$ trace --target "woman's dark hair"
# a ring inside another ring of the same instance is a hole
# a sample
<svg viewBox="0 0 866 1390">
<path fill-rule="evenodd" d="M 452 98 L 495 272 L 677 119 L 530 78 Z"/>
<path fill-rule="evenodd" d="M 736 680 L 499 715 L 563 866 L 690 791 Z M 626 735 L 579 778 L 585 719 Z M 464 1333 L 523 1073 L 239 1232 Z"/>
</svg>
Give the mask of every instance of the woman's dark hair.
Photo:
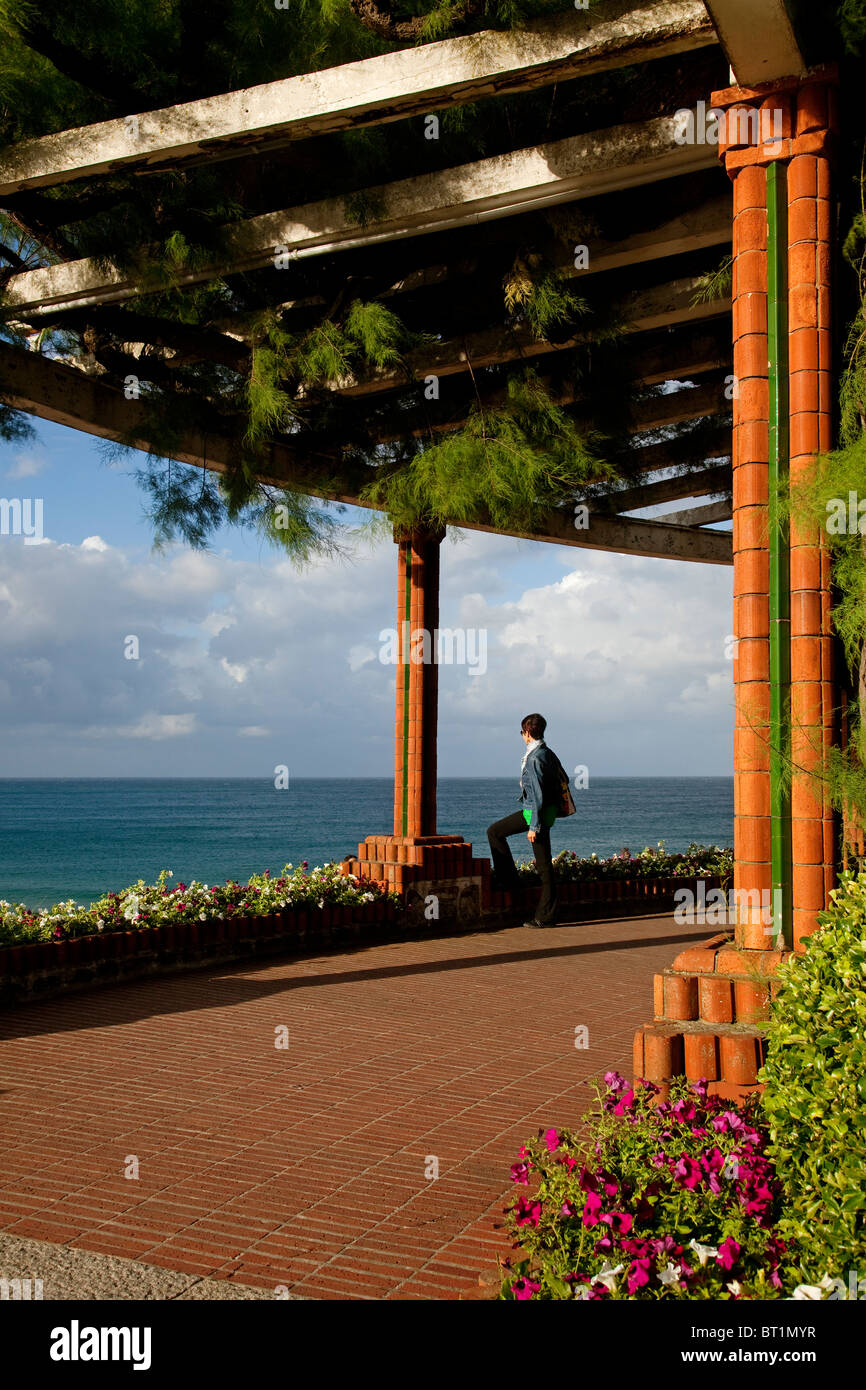
<svg viewBox="0 0 866 1390">
<path fill-rule="evenodd" d="M 524 717 L 521 723 L 521 731 L 528 732 L 533 739 L 539 739 L 543 738 L 547 722 L 541 714 L 537 713 L 533 713 Z"/>
</svg>

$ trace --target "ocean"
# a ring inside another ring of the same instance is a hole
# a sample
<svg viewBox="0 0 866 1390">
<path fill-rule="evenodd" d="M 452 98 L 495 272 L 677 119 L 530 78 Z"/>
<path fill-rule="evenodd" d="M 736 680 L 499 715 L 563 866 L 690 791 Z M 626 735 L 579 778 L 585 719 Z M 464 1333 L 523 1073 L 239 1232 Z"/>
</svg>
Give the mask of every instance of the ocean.
<svg viewBox="0 0 866 1390">
<path fill-rule="evenodd" d="M 84 905 L 110 890 L 117 891 L 140 879 L 153 883 L 162 868 L 173 870 L 176 882 L 195 878 L 211 884 L 308 860 L 311 867 L 355 852 L 359 838 L 391 830 L 393 783 L 388 779 L 293 779 L 288 789 L 278 791 L 268 779 L 0 779 L 0 898 L 40 908 L 71 897 Z M 654 778 L 594 778 L 588 787 L 574 793 L 578 813 L 553 827 L 553 849 L 608 856 L 626 846 L 633 852 L 663 840 L 668 851 L 684 850 L 691 841 L 731 846 L 733 833 L 733 779 L 728 777 Z M 438 783 L 439 832 L 456 832 L 473 843 L 476 854 L 487 854 L 486 825 L 517 808 L 517 779 L 445 778 Z M 511 841 L 516 857 L 531 858 L 529 843 L 522 837 Z"/>
</svg>

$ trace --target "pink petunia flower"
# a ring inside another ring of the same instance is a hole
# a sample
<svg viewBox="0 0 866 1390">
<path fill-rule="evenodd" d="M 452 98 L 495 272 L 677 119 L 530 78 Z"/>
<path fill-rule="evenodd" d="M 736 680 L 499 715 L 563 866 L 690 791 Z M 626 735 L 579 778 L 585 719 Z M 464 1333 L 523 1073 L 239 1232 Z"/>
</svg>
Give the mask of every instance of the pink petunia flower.
<svg viewBox="0 0 866 1390">
<path fill-rule="evenodd" d="M 511 1165 L 511 1177 L 513 1182 L 523 1185 L 528 1185 L 530 1168 L 529 1163 L 525 1162 L 517 1162 Z"/>
<path fill-rule="evenodd" d="M 511 1286 L 516 1300 L 523 1301 L 530 1299 L 540 1290 L 541 1285 L 534 1281 L 524 1278 L 520 1278 Z"/>
<path fill-rule="evenodd" d="M 650 1271 L 651 1263 L 649 1259 L 644 1258 L 635 1260 L 629 1267 L 627 1275 L 627 1291 L 629 1295 L 636 1293 L 638 1289 L 647 1285 L 650 1281 Z"/>
<path fill-rule="evenodd" d="M 590 1192 L 587 1196 L 583 1209 L 582 1218 L 583 1225 L 588 1228 L 599 1224 L 602 1203 L 601 1199 L 597 1194 Z"/>
<path fill-rule="evenodd" d="M 622 1212 L 605 1213 L 600 1218 L 601 1222 L 609 1226 L 612 1232 L 616 1234 L 625 1235 L 630 1231 L 633 1225 L 633 1218 L 630 1214 Z"/>
<path fill-rule="evenodd" d="M 538 1226 L 542 1208 L 541 1201 L 531 1201 L 521 1196 L 512 1209 L 515 1215 L 516 1224 L 520 1226 L 525 1225 Z"/>
<path fill-rule="evenodd" d="M 702 1171 L 699 1163 L 687 1155 L 683 1154 L 674 1166 L 673 1173 L 674 1178 L 683 1186 L 689 1189 L 693 1189 L 700 1185 L 702 1178 Z"/>
<path fill-rule="evenodd" d="M 717 1262 L 725 1271 L 731 1271 L 739 1260 L 742 1248 L 740 1244 L 730 1236 L 719 1246 Z"/>
<path fill-rule="evenodd" d="M 548 1152 L 553 1152 L 559 1147 L 560 1139 L 558 1132 L 555 1128 L 551 1127 L 545 1132 L 544 1137 Z"/>
</svg>

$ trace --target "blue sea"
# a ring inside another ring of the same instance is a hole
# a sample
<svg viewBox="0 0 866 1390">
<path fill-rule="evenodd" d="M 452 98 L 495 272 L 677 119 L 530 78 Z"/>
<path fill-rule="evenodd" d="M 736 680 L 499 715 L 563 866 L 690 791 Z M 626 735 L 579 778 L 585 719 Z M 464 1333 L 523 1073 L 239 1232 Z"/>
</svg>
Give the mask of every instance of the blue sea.
<svg viewBox="0 0 866 1390">
<path fill-rule="evenodd" d="M 0 779 L 0 898 L 37 908 L 70 898 L 86 904 L 110 890 L 118 891 L 141 878 L 152 883 L 163 868 L 173 870 L 175 881 L 196 878 L 212 884 L 307 860 L 312 867 L 356 852 L 359 838 L 391 832 L 393 784 L 389 779 L 293 779 L 290 788 L 278 791 L 267 779 Z M 606 856 L 626 846 L 633 852 L 662 840 L 669 851 L 685 849 L 690 842 L 733 844 L 733 779 L 728 777 L 656 778 L 593 778 L 589 787 L 574 793 L 578 813 L 553 827 L 553 848 Z M 488 854 L 486 826 L 517 808 L 516 779 L 441 779 L 438 789 L 439 832 L 456 832 L 474 844 L 476 854 Z M 532 857 L 523 837 L 511 841 L 516 857 Z"/>
</svg>

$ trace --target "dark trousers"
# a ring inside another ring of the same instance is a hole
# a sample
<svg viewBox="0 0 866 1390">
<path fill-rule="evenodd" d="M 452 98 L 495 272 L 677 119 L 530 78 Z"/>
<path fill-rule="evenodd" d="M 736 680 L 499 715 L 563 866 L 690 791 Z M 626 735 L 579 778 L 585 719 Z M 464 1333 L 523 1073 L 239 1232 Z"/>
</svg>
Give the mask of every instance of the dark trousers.
<svg viewBox="0 0 866 1390">
<path fill-rule="evenodd" d="M 517 811 L 489 826 L 487 834 L 492 857 L 494 874 L 503 888 L 516 888 L 519 884 L 519 878 L 507 838 L 522 832 L 526 834 L 528 828 L 522 811 Z M 552 861 L 549 829 L 539 829 L 533 842 L 536 867 L 541 881 L 541 894 L 534 919 L 547 924 L 554 920 L 556 904 L 556 889 Z"/>
</svg>

